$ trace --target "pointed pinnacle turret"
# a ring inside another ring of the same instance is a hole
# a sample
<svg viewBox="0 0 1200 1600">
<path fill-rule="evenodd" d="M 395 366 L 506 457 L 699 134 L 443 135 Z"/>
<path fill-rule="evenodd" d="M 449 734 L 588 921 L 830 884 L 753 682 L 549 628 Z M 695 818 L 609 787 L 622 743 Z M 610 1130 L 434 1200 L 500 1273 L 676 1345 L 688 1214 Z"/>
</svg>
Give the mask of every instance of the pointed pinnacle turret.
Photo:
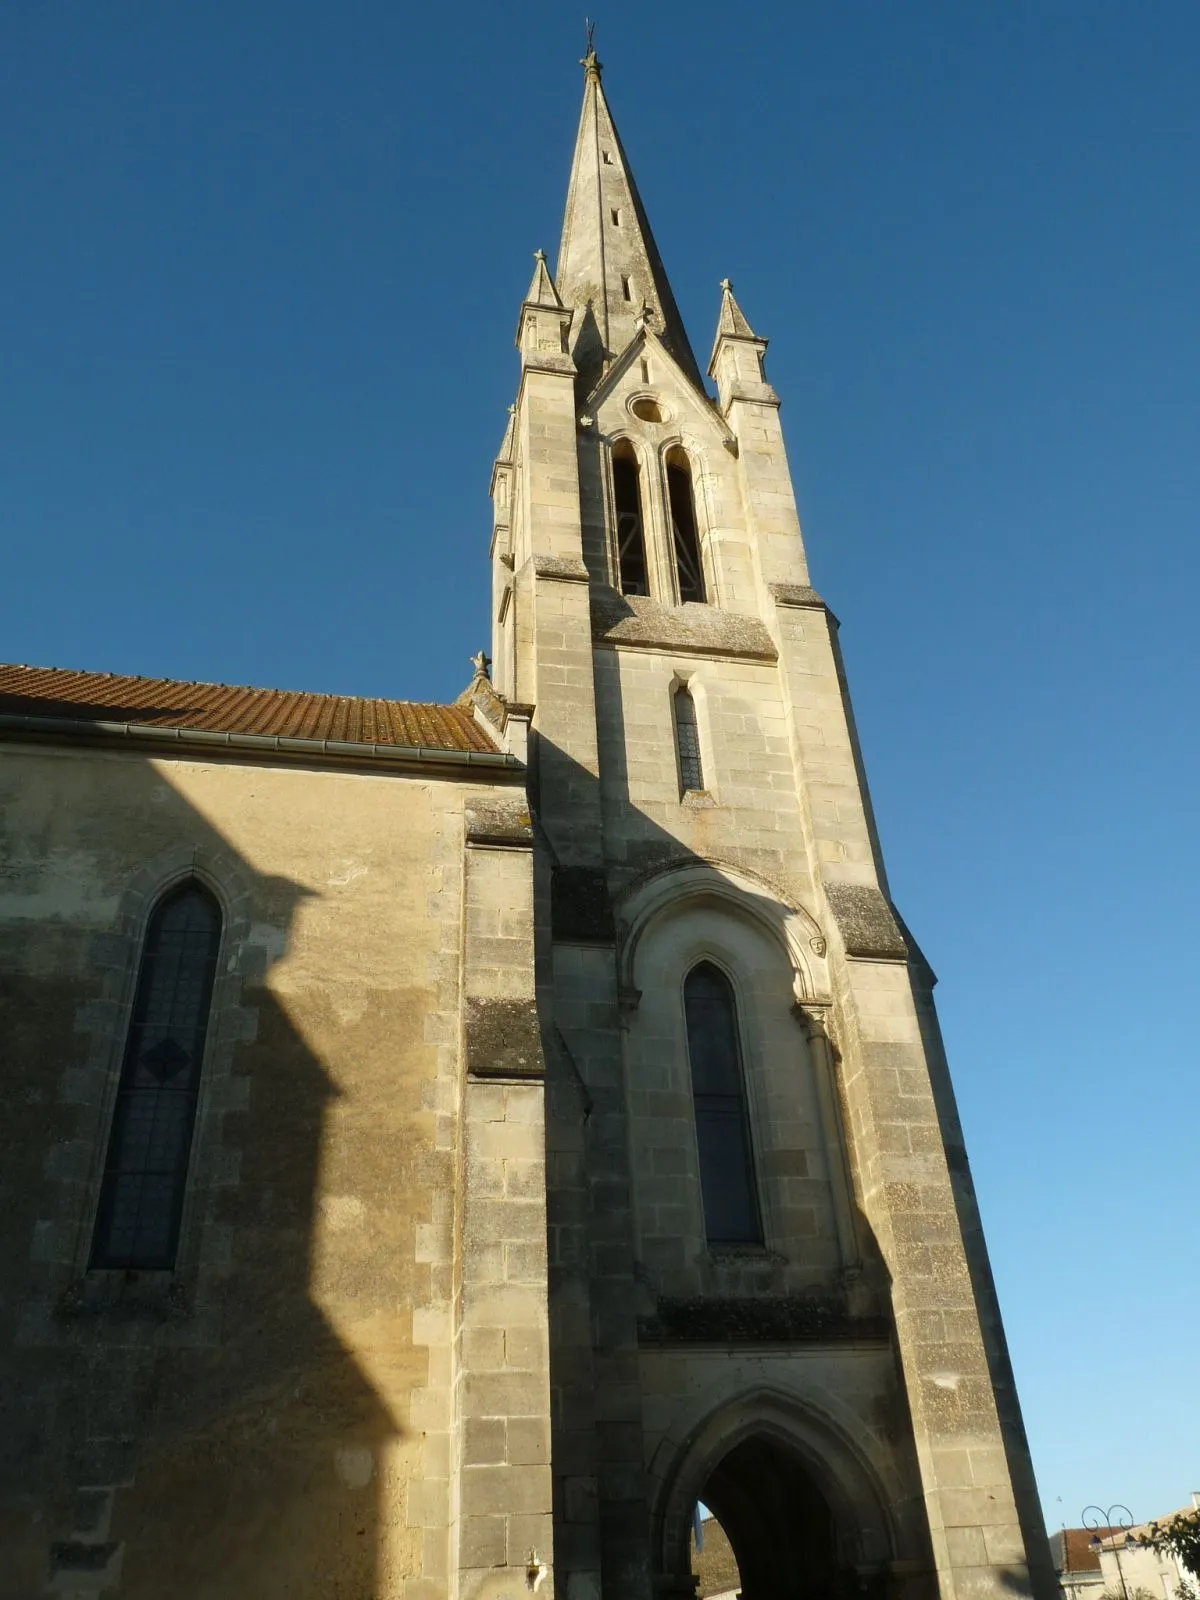
<svg viewBox="0 0 1200 1600">
<path fill-rule="evenodd" d="M 505 429 L 500 448 L 495 459 L 497 463 L 508 463 L 513 460 L 516 431 L 516 405 L 509 405 L 508 410 Z"/>
<path fill-rule="evenodd" d="M 754 339 L 758 337 L 752 329 L 733 295 L 731 279 L 725 278 L 721 280 L 722 300 L 718 321 L 717 336 L 726 335 Z"/>
<path fill-rule="evenodd" d="M 547 267 L 545 253 L 540 249 L 534 252 L 535 269 L 520 311 L 516 337 L 517 346 L 521 350 L 523 367 L 536 366 L 545 370 L 564 371 L 574 374 L 576 369 L 568 350 L 568 333 L 572 318 L 571 311 L 564 306 Z"/>
<path fill-rule="evenodd" d="M 639 332 L 644 306 L 650 307 L 655 332 L 702 393 L 700 374 L 601 84 L 601 67 L 589 37 L 589 47 L 584 59 L 584 96 L 570 179 L 556 274 L 557 290 L 574 313 L 571 336 L 572 352 L 586 384 L 591 385 Z"/>
<path fill-rule="evenodd" d="M 535 264 L 534 274 L 524 300 L 525 305 L 549 306 L 561 310 L 563 303 L 547 267 L 545 252 L 540 249 L 534 252 Z"/>
<path fill-rule="evenodd" d="M 720 409 L 727 414 L 733 398 L 752 399 L 760 403 L 777 404 L 779 400 L 765 378 L 763 363 L 768 341 L 755 333 L 733 295 L 731 281 L 727 278 L 721 280 L 722 297 L 715 339 L 708 371 L 717 384 Z"/>
</svg>

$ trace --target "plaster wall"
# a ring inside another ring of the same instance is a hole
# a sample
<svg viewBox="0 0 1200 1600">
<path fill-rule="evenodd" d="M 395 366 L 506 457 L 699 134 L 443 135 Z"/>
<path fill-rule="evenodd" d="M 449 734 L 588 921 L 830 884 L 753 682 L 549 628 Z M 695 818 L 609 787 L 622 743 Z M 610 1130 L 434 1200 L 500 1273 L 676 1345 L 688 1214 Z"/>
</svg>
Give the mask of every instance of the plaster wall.
<svg viewBox="0 0 1200 1600">
<path fill-rule="evenodd" d="M 1099 1586 L 1092 1594 L 1103 1593 L 1110 1597 L 1123 1596 L 1122 1578 L 1131 1600 L 1145 1600 L 1146 1595 L 1155 1600 L 1176 1600 L 1181 1582 L 1188 1582 L 1188 1575 L 1171 1552 L 1125 1544 L 1120 1551 L 1119 1566 L 1116 1552 L 1109 1547 L 1100 1551 L 1101 1572 Z"/>
</svg>

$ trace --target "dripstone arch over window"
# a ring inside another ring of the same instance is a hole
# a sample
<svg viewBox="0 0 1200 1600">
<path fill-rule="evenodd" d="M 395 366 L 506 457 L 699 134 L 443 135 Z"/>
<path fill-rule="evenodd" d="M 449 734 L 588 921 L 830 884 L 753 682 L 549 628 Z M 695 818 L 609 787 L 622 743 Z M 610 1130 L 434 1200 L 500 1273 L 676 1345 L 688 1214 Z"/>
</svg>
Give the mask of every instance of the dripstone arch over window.
<svg viewBox="0 0 1200 1600">
<path fill-rule="evenodd" d="M 705 961 L 692 968 L 684 982 L 684 1004 L 706 1237 L 710 1243 L 762 1243 L 762 1234 L 747 1120 L 735 997 L 729 979 L 712 963 Z"/>
<path fill-rule="evenodd" d="M 111 1128 L 90 1261 L 92 1268 L 171 1269 L 175 1262 L 221 931 L 221 913 L 213 895 L 193 879 L 165 894 L 149 918 Z"/>
<path fill-rule="evenodd" d="M 705 602 L 706 594 L 695 506 L 691 463 L 685 451 L 675 446 L 666 456 L 666 476 L 674 558 L 681 602 Z"/>
<path fill-rule="evenodd" d="M 639 463 L 633 445 L 627 440 L 619 440 L 613 448 L 612 463 L 618 575 L 620 591 L 625 594 L 648 595 L 649 591 Z"/>
</svg>

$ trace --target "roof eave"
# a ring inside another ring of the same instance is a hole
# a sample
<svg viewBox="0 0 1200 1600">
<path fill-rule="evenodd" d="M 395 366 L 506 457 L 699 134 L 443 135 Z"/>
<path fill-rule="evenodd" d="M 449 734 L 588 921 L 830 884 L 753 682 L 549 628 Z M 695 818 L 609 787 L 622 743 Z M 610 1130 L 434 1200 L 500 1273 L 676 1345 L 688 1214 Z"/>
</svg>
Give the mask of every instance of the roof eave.
<svg viewBox="0 0 1200 1600">
<path fill-rule="evenodd" d="M 281 764 L 368 767 L 387 770 L 440 767 L 448 775 L 505 781 L 524 776 L 524 766 L 516 757 L 501 751 L 396 745 L 232 732 L 181 727 L 152 727 L 141 724 L 0 713 L 0 738 L 9 742 L 82 743 L 176 755 L 195 754 L 249 760 L 270 759 Z"/>
</svg>

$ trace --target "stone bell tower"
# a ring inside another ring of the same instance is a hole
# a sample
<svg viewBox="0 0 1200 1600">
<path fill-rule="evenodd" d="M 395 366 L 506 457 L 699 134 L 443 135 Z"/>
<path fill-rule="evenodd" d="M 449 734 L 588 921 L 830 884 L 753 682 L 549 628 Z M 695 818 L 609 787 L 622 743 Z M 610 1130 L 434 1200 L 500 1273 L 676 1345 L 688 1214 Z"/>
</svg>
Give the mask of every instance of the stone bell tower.
<svg viewBox="0 0 1200 1600">
<path fill-rule="evenodd" d="M 517 324 L 521 384 L 494 472 L 494 686 L 528 739 L 538 898 L 537 986 L 548 1077 L 547 1176 L 556 1583 L 565 1600 L 628 1600 L 693 1593 L 688 1545 L 695 1502 L 709 1505 L 732 1540 L 745 1600 L 852 1594 L 961 1597 L 1049 1596 L 1053 1583 L 1030 1462 L 931 994 L 934 977 L 890 903 L 831 612 L 810 584 L 775 394 L 763 370 L 766 347 L 724 282 L 705 390 L 590 51 L 556 275 L 540 251 Z"/>
</svg>

